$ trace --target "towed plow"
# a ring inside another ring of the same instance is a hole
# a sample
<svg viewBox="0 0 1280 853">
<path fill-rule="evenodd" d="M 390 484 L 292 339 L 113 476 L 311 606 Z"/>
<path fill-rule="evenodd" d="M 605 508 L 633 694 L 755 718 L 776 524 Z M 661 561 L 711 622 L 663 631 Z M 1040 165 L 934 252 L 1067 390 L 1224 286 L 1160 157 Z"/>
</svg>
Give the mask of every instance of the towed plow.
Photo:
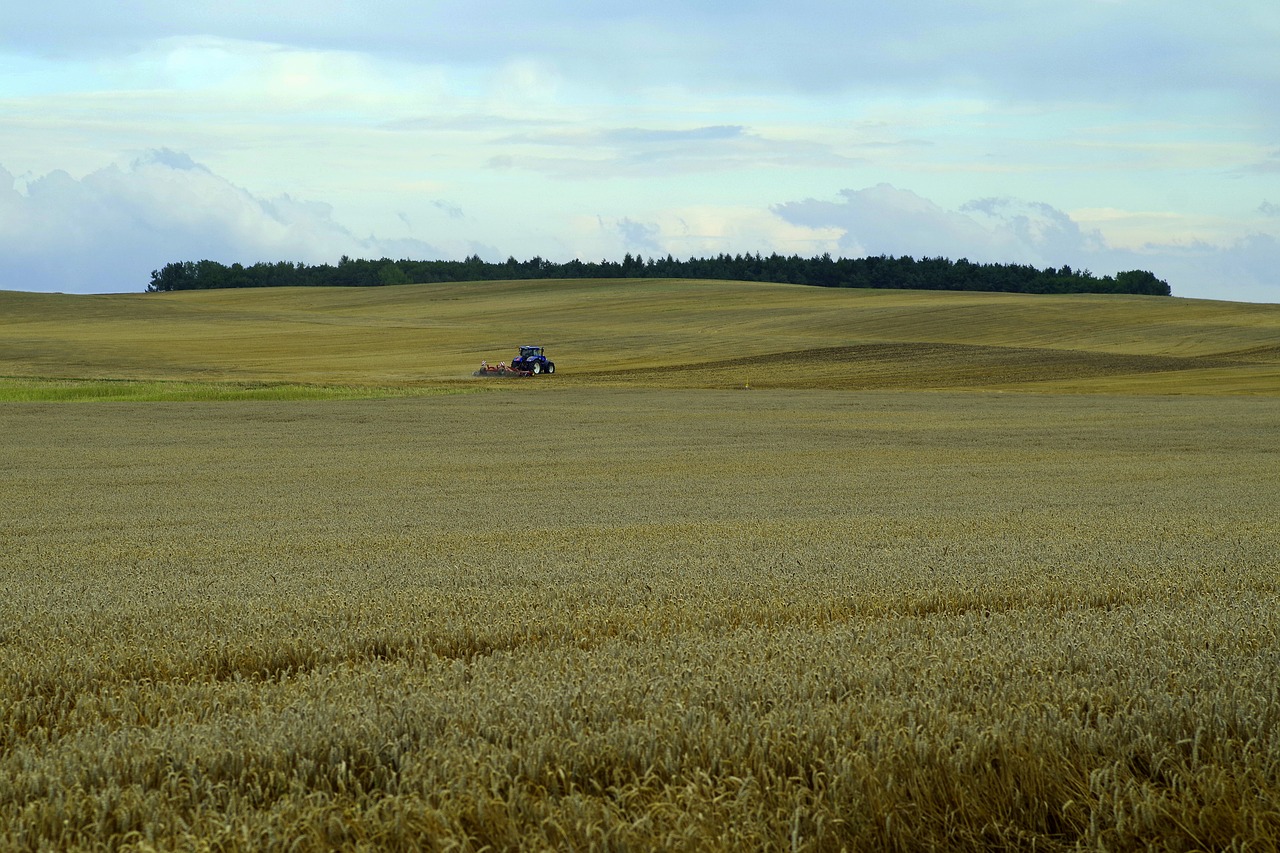
<svg viewBox="0 0 1280 853">
<path fill-rule="evenodd" d="M 474 377 L 529 377 L 533 375 L 530 371 L 521 370 L 510 367 L 503 363 L 496 365 L 490 365 L 486 362 L 482 361 L 479 369 L 472 374 Z"/>
</svg>

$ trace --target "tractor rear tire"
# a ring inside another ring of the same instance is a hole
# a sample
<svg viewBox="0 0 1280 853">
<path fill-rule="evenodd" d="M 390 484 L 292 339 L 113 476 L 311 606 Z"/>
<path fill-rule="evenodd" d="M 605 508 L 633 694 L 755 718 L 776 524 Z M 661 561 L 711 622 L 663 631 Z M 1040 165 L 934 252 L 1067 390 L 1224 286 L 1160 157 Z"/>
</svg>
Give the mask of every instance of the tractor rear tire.
<svg viewBox="0 0 1280 853">
<path fill-rule="evenodd" d="M 531 368 L 532 373 L 535 375 L 542 373 L 542 365 L 538 362 L 534 362 Z"/>
</svg>

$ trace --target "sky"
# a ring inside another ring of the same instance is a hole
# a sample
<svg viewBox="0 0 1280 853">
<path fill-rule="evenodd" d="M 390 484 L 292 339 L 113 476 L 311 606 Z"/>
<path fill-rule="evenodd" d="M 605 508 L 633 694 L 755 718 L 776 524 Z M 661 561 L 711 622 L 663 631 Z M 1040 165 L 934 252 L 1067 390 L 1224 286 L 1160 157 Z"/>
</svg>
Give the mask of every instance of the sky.
<svg viewBox="0 0 1280 853">
<path fill-rule="evenodd" d="M 1144 268 L 1169 282 L 1176 296 L 1280 303 L 1280 4 L 1272 0 L 844 0 L 647 0 L 187 0 L 45 0 L 0 8 L 0 289 L 86 293 L 144 291 L 152 271 L 174 261 L 335 263 L 342 255 L 361 258 L 586 260 L 751 253 L 944 257 L 1113 273 Z"/>
</svg>

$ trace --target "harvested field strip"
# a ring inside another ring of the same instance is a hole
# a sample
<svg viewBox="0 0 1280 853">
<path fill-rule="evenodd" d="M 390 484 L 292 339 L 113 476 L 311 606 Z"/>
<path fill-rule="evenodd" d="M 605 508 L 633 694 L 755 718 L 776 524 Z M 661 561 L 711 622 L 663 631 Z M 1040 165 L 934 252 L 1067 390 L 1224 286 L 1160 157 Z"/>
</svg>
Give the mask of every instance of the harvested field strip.
<svg viewBox="0 0 1280 853">
<path fill-rule="evenodd" d="M 559 369 L 555 384 L 617 386 L 619 370 L 629 384 L 650 387 L 726 387 L 867 388 L 1022 388 L 1030 383 L 1073 382 L 1072 393 L 1099 392 L 1162 393 L 1161 376 L 1168 376 L 1171 393 L 1219 393 L 1280 394 L 1275 376 L 1257 367 L 1279 363 L 1280 307 L 1147 297 L 843 290 L 760 283 L 663 280 L 576 280 L 572 281 L 490 282 L 347 289 L 331 288 L 208 291 L 87 297 L 0 293 L 0 374 L 36 380 L 72 377 L 224 383 L 261 382 L 413 392 L 468 381 L 479 362 L 509 359 L 519 343 L 545 344 Z M 821 361 L 846 349 L 867 363 L 824 366 Z M 1173 359 L 1202 357 L 1222 366 L 1198 371 Z M 744 381 L 734 372 L 737 360 L 762 359 Z M 1144 382 L 1116 385 L 1119 376 L 1145 377 Z M 1125 361 L 1147 355 L 1153 362 Z"/>
<path fill-rule="evenodd" d="M 1110 378 L 1142 374 L 1239 367 L 1247 361 L 1221 358 L 1130 355 L 1059 349 L 1001 347 L 929 343 L 882 343 L 835 347 L 827 347 L 639 369 L 607 372 L 623 378 L 650 376 L 655 383 L 689 387 L 724 387 L 745 382 L 760 388 L 838 388 L 848 390 L 888 388 L 972 388 L 1068 379 Z"/>
</svg>

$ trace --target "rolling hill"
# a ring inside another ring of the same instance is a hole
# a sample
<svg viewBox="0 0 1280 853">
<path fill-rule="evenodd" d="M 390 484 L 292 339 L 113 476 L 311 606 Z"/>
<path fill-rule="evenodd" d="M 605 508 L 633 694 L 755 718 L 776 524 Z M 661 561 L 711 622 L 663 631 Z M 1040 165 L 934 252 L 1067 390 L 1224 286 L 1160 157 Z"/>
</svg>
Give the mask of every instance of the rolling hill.
<svg viewBox="0 0 1280 853">
<path fill-rule="evenodd" d="M 38 388 L 90 381 L 192 383 L 201 386 L 283 383 L 346 394 L 407 393 L 475 387 L 470 373 L 481 360 L 509 359 L 519 343 L 544 343 L 561 371 L 537 387 L 624 386 L 687 388 L 969 389 L 1016 391 L 1280 395 L 1280 306 L 1141 296 L 1043 295 L 879 290 L 836 290 L 790 285 L 713 281 L 615 279 L 413 285 L 362 289 L 293 288 L 83 296 L 0 292 L 0 374 L 10 387 Z"/>
</svg>

